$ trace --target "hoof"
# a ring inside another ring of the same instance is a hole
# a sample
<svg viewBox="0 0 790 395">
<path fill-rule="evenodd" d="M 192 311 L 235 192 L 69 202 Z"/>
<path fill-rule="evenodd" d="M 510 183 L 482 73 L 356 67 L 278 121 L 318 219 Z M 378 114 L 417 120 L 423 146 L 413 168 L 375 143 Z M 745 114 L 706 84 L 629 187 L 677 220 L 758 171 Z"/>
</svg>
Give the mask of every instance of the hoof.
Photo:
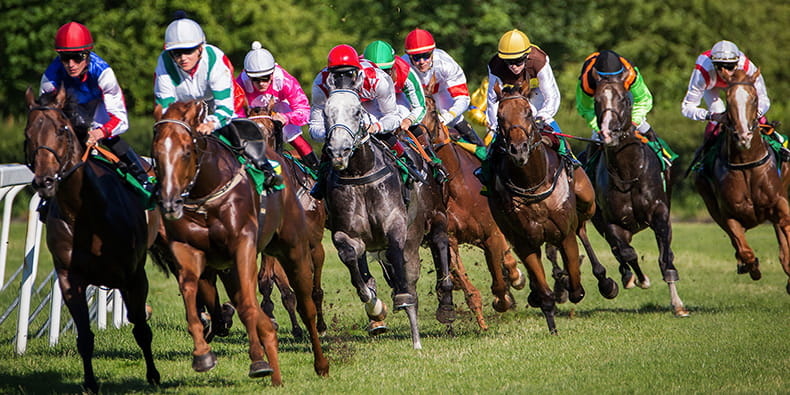
<svg viewBox="0 0 790 395">
<path fill-rule="evenodd" d="M 634 273 L 629 273 L 622 276 L 622 283 L 624 288 L 627 289 L 631 289 L 635 287 L 636 285 L 636 278 L 633 274 Z"/>
<path fill-rule="evenodd" d="M 651 283 L 648 277 L 646 276 L 644 276 L 644 281 L 639 281 L 637 278 L 636 285 L 643 289 L 648 289 L 651 285 Z"/>
<path fill-rule="evenodd" d="M 603 281 L 599 282 L 598 286 L 600 294 L 607 299 L 614 299 L 618 295 L 619 291 L 618 285 L 612 278 L 607 278 Z"/>
<path fill-rule="evenodd" d="M 153 386 L 160 386 L 161 384 L 161 378 L 160 373 L 156 370 L 154 368 L 153 372 L 150 373 L 147 378 L 148 383 Z"/>
<path fill-rule="evenodd" d="M 153 312 L 152 306 L 151 306 L 148 304 L 146 304 L 145 307 L 145 320 L 148 321 L 149 321 L 152 316 Z"/>
<path fill-rule="evenodd" d="M 304 336 L 304 332 L 298 325 L 294 325 L 291 332 L 294 339 L 302 339 Z"/>
<path fill-rule="evenodd" d="M 524 288 L 526 284 L 526 279 L 523 273 L 520 269 L 517 268 L 516 271 L 518 274 L 518 278 L 516 281 L 512 281 L 511 283 L 511 287 L 517 290 L 520 290 Z"/>
<path fill-rule="evenodd" d="M 203 326 L 203 332 L 204 338 L 207 343 L 211 343 L 215 335 L 212 326 L 212 322 L 210 314 L 207 312 L 199 312 L 199 318 Z"/>
<path fill-rule="evenodd" d="M 580 302 L 584 297 L 585 296 L 585 292 L 583 288 L 579 288 L 579 289 L 569 294 L 569 299 L 572 303 L 576 304 Z"/>
<path fill-rule="evenodd" d="M 416 299 L 413 295 L 406 293 L 396 294 L 393 298 L 393 302 L 396 310 L 400 310 L 412 306 L 416 305 Z"/>
<path fill-rule="evenodd" d="M 235 308 L 229 303 L 227 302 L 222 305 L 221 310 L 221 320 L 214 329 L 215 335 L 221 337 L 227 337 L 232 326 L 233 322 L 233 316 L 235 312 Z"/>
<path fill-rule="evenodd" d="M 203 355 L 197 356 L 193 356 L 192 367 L 194 371 L 201 372 L 205 372 L 209 371 L 214 368 L 217 364 L 217 360 L 216 355 L 212 352 L 214 351 L 210 351 Z"/>
<path fill-rule="evenodd" d="M 279 330 L 279 324 L 275 318 L 271 317 L 270 320 L 275 331 L 275 332 Z"/>
<path fill-rule="evenodd" d="M 533 291 L 529 294 L 527 299 L 528 303 L 530 306 L 538 308 L 542 306 L 542 299 L 539 294 Z"/>
<path fill-rule="evenodd" d="M 682 318 L 689 317 L 690 315 L 689 311 L 683 306 L 679 306 L 674 308 L 674 313 L 675 317 Z"/>
<path fill-rule="evenodd" d="M 83 392 L 90 394 L 98 394 L 99 392 L 99 387 L 98 383 L 94 380 L 91 382 L 84 382 L 82 386 L 84 391 Z"/>
<path fill-rule="evenodd" d="M 455 311 L 453 305 L 440 305 L 437 309 L 436 314 L 436 318 L 440 323 L 445 324 L 450 324 L 454 322 L 455 318 Z"/>
<path fill-rule="evenodd" d="M 366 312 L 368 316 L 371 321 L 384 321 L 388 314 L 388 307 L 384 302 L 377 298 L 374 308 L 370 309 L 368 304 L 366 304 Z M 378 311 L 378 313 L 374 312 Z"/>
<path fill-rule="evenodd" d="M 273 372 L 273 370 L 269 364 L 265 361 L 257 361 L 250 364 L 249 378 L 258 378 L 270 376 Z"/>
<path fill-rule="evenodd" d="M 514 305 L 513 299 L 511 293 L 506 293 L 504 298 L 495 298 L 492 303 L 492 307 L 499 313 L 503 313 L 511 309 Z"/>
<path fill-rule="evenodd" d="M 377 321 L 371 320 L 368 325 L 367 330 L 369 336 L 373 337 L 384 333 L 388 331 L 388 327 L 386 325 L 383 321 Z"/>
</svg>

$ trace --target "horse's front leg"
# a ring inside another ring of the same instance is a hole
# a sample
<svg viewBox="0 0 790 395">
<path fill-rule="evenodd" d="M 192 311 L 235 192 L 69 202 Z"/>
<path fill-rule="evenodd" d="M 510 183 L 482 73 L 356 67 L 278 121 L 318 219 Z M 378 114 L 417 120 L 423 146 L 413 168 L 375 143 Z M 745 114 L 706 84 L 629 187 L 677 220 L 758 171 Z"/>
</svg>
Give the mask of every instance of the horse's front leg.
<svg viewBox="0 0 790 395">
<path fill-rule="evenodd" d="M 386 332 L 387 328 L 383 321 L 386 317 L 388 312 L 386 304 L 377 296 L 376 285 L 375 279 L 370 275 L 367 263 L 365 244 L 362 240 L 353 238 L 344 232 L 338 231 L 332 235 L 334 245 L 341 260 L 348 269 L 352 285 L 356 288 L 358 296 L 365 305 L 366 312 L 369 318 L 368 333 L 373 336 Z"/>
<path fill-rule="evenodd" d="M 615 224 L 609 224 L 605 226 L 604 236 L 611 248 L 613 254 L 619 263 L 619 271 L 620 271 L 624 288 L 629 289 L 638 286 L 645 289 L 650 287 L 650 279 L 642 272 L 638 262 L 638 256 L 636 250 L 630 245 L 633 234 L 629 231 Z M 632 268 L 635 271 L 636 279 L 631 271 Z"/>
<path fill-rule="evenodd" d="M 569 278 L 569 300 L 575 304 L 581 301 L 585 297 L 585 292 L 581 283 L 580 271 L 579 252 L 575 233 L 569 232 L 562 241 L 560 252 L 562 256 L 565 270 L 568 274 Z"/>
<path fill-rule="evenodd" d="M 755 255 L 753 250 L 748 244 L 745 237 L 745 229 L 741 223 L 737 220 L 732 218 L 725 219 L 725 225 L 724 229 L 730 238 L 732 244 L 736 251 L 735 255 L 737 262 L 737 270 L 738 274 L 742 274 L 749 273 L 751 278 L 755 281 L 761 279 L 761 273 L 759 269 L 759 260 Z"/>
<path fill-rule="evenodd" d="M 439 304 L 436 311 L 436 318 L 440 323 L 449 324 L 455 320 L 455 312 L 452 297 L 452 292 L 454 288 L 453 282 L 450 273 L 449 264 L 450 256 L 446 217 L 442 216 L 444 220 L 435 218 L 432 224 L 428 237 L 430 247 L 436 271 L 436 288 Z M 416 280 L 415 282 L 415 293 L 416 291 Z M 462 275 L 466 275 L 465 271 Z"/>
<path fill-rule="evenodd" d="M 482 314 L 482 300 L 480 292 L 469 280 L 466 270 L 460 257 L 457 240 L 454 238 L 449 238 L 450 258 L 450 272 L 452 280 L 456 287 L 464 292 L 466 302 L 468 307 L 475 315 L 478 325 L 482 331 L 489 329 Z"/>
<path fill-rule="evenodd" d="M 83 280 L 76 275 L 72 275 L 66 270 L 58 269 L 57 274 L 64 302 L 67 306 L 72 317 L 77 331 L 77 347 L 83 363 L 84 381 L 83 385 L 89 391 L 93 393 L 98 393 L 99 386 L 95 376 L 92 364 L 92 357 L 94 349 L 94 335 L 90 327 L 90 321 L 87 302 L 85 293 L 87 285 Z"/>
<path fill-rule="evenodd" d="M 146 306 L 146 301 L 149 285 L 146 273 L 142 267 L 144 262 L 141 262 L 140 269 L 136 274 L 135 278 L 130 281 L 131 287 L 121 290 L 123 299 L 127 309 L 127 317 L 130 323 L 134 324 L 133 334 L 138 345 L 142 350 L 146 366 L 146 377 L 149 384 L 156 386 L 160 385 L 161 379 L 160 374 L 156 368 L 152 354 L 151 343 L 152 345 L 152 331 L 147 321 Z"/>
<path fill-rule="evenodd" d="M 498 312 L 504 312 L 514 307 L 515 303 L 514 299 L 508 288 L 505 278 L 506 271 L 512 287 L 516 289 L 523 289 L 526 283 L 526 278 L 517 266 L 517 263 L 510 252 L 508 243 L 504 236 L 498 228 L 494 226 L 495 230 L 482 244 L 488 269 L 492 279 L 491 287 L 491 291 L 494 296 L 493 307 Z"/>
<path fill-rule="evenodd" d="M 598 281 L 599 293 L 607 299 L 613 299 L 618 295 L 619 289 L 616 282 L 612 279 L 607 277 L 606 269 L 600 262 L 592 247 L 587 234 L 586 227 L 586 221 L 582 221 L 581 220 L 576 232 L 577 237 L 580 239 L 590 261 L 594 275 Z M 579 261 L 581 263 L 581 257 Z"/>
<path fill-rule="evenodd" d="M 217 360 L 204 336 L 204 329 L 203 324 L 200 320 L 197 305 L 198 281 L 205 265 L 205 257 L 202 251 L 193 248 L 187 244 L 179 242 L 172 242 L 171 249 L 177 261 L 178 268 L 177 272 L 179 288 L 184 302 L 188 331 L 192 337 L 194 345 L 192 367 L 195 371 L 204 372 L 211 370 L 216 366 Z"/>
<path fill-rule="evenodd" d="M 688 317 L 689 314 L 678 294 L 676 283 L 679 279 L 678 272 L 674 265 L 674 255 L 671 246 L 672 235 L 671 220 L 669 214 L 669 207 L 666 205 L 660 205 L 654 213 L 653 221 L 651 224 L 657 243 L 659 251 L 659 265 L 662 272 L 664 281 L 668 284 L 671 299 L 671 303 L 675 316 L 680 317 Z"/>
<path fill-rule="evenodd" d="M 515 251 L 524 264 L 528 273 L 530 288 L 531 291 L 528 297 L 528 302 L 531 307 L 540 307 L 547 321 L 548 328 L 551 334 L 557 334 L 555 319 L 556 307 L 553 293 L 546 280 L 545 273 L 541 260 L 540 251 L 540 247 L 536 248 L 529 247 L 524 244 L 514 245 Z"/>
</svg>

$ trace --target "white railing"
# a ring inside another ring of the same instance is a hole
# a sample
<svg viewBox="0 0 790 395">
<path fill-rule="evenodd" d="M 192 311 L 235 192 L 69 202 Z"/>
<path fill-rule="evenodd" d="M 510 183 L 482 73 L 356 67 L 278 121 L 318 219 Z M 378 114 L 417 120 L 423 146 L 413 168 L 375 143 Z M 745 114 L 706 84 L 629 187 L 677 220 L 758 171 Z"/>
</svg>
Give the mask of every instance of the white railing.
<svg viewBox="0 0 790 395">
<path fill-rule="evenodd" d="M 38 260 L 41 248 L 41 238 L 43 225 L 38 219 L 37 207 L 41 199 L 36 193 L 32 196 L 28 205 L 28 217 L 25 241 L 24 262 L 5 283 L 5 276 L 13 202 L 17 194 L 32 181 L 33 174 L 26 166 L 17 164 L 1 164 L 0 169 L 0 199 L 5 201 L 0 232 L 0 292 L 4 292 L 18 275 L 22 273 L 19 295 L 5 310 L 0 319 L 1 325 L 16 307 L 18 310 L 18 315 L 15 346 L 16 353 L 22 355 L 26 350 L 29 327 L 38 314 L 42 311 L 47 303 L 51 303 L 49 317 L 36 336 L 41 336 L 45 330 L 49 329 L 49 342 L 51 346 L 57 344 L 61 331 L 60 326 L 63 301 L 57 278 L 52 271 L 36 290 L 37 294 L 49 285 L 50 291 L 38 305 L 31 316 L 30 310 L 33 291 L 38 270 Z M 117 329 L 126 322 L 125 318 L 126 312 L 119 291 L 94 287 L 90 287 L 87 295 L 91 311 L 91 319 L 95 319 L 98 329 L 106 329 L 108 310 L 113 312 L 113 324 Z M 67 330 L 73 326 L 73 322 L 69 321 L 62 330 Z M 108 294 L 112 294 L 112 298 L 108 301 Z"/>
</svg>

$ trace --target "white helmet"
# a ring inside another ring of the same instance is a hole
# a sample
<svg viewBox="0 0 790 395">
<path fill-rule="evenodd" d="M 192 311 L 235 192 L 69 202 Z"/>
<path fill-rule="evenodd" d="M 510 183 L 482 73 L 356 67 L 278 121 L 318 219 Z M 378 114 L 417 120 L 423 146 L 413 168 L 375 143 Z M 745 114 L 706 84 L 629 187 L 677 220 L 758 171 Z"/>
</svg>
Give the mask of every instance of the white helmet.
<svg viewBox="0 0 790 395">
<path fill-rule="evenodd" d="M 251 46 L 252 50 L 247 53 L 244 62 L 244 67 L 246 74 L 250 77 L 258 77 L 268 75 L 274 71 L 275 63 L 273 56 L 268 50 L 262 48 L 261 42 L 254 41 Z"/>
<path fill-rule="evenodd" d="M 194 48 L 205 43 L 205 36 L 199 24 L 192 20 L 187 18 L 177 19 L 170 23 L 165 32 L 164 47 L 165 50 L 184 49 Z"/>
<path fill-rule="evenodd" d="M 718 42 L 712 47 L 711 52 L 711 60 L 714 62 L 722 62 L 729 63 L 738 61 L 740 56 L 740 52 L 737 46 L 733 43 L 729 41 L 723 40 Z"/>
</svg>

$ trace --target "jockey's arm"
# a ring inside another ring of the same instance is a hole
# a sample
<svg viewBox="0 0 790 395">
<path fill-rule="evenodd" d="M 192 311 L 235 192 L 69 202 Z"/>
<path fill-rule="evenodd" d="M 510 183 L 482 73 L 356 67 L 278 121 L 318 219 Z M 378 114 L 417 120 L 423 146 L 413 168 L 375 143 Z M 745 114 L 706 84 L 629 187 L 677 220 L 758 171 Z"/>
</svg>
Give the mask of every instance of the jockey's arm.
<svg viewBox="0 0 790 395">
<path fill-rule="evenodd" d="M 311 108 L 307 96 L 296 79 L 284 70 L 282 70 L 283 76 L 283 87 L 281 92 L 284 98 L 288 103 L 291 111 L 282 114 L 287 118 L 287 124 L 291 124 L 297 126 L 302 126 L 307 124 L 311 114 Z"/>
<path fill-rule="evenodd" d="M 382 116 L 377 120 L 380 125 L 380 131 L 391 131 L 397 129 L 400 125 L 400 117 L 398 116 L 398 112 L 395 93 L 395 89 L 391 79 L 387 76 L 386 78 L 380 78 L 375 88 L 375 101 Z"/>
<path fill-rule="evenodd" d="M 489 131 L 496 131 L 498 126 L 497 111 L 498 113 L 498 98 L 495 89 L 496 85 L 502 88 L 502 83 L 499 78 L 489 72 L 488 79 L 488 85 L 486 103 L 486 116 L 488 125 L 487 127 Z"/>
<path fill-rule="evenodd" d="M 412 125 L 420 123 L 426 114 L 425 99 L 424 91 L 420 82 L 417 76 L 413 70 L 410 70 L 408 74 L 407 79 L 404 84 L 403 92 L 411 106 L 409 115 L 407 117 L 411 122 Z M 402 122 L 400 126 L 404 126 Z"/>
<path fill-rule="evenodd" d="M 645 120 L 649 112 L 652 108 L 653 103 L 653 99 L 652 95 L 644 81 L 642 76 L 637 67 L 635 68 L 636 78 L 631 86 L 630 91 L 633 97 L 632 118 L 632 122 L 636 125 L 641 125 Z"/>
<path fill-rule="evenodd" d="M 320 72 L 312 86 L 312 105 L 310 111 L 309 125 L 308 129 L 311 137 L 314 141 L 321 143 L 325 141 L 326 134 L 324 116 L 324 108 L 327 98 L 324 92 L 319 85 L 322 81 Z"/>
<path fill-rule="evenodd" d="M 767 94 L 766 86 L 763 78 L 762 74 L 755 80 L 755 88 L 757 92 L 758 100 L 758 117 L 761 117 L 767 113 L 770 108 L 770 100 Z"/>
<path fill-rule="evenodd" d="M 682 115 L 690 119 L 700 121 L 709 119 L 709 115 L 713 110 L 709 111 L 699 107 L 704 96 L 710 109 L 715 101 L 712 94 L 710 94 L 711 90 L 706 90 L 706 81 L 699 69 L 695 69 L 690 78 L 687 92 L 683 100 L 681 107 L 681 111 Z"/>
<path fill-rule="evenodd" d="M 538 109 L 538 110 L 534 117 L 544 119 L 547 123 L 551 122 L 559 109 L 560 101 L 560 93 L 552 70 L 549 61 L 549 57 L 546 55 L 546 62 L 537 75 L 540 90 L 544 98 L 542 108 Z"/>
<path fill-rule="evenodd" d="M 576 88 L 576 107 L 577 111 L 587 123 L 588 127 L 594 132 L 598 132 L 599 128 L 597 123 L 597 119 L 594 108 L 594 98 L 586 94 L 583 90 L 581 85 L 581 81 L 578 81 Z"/>
</svg>

